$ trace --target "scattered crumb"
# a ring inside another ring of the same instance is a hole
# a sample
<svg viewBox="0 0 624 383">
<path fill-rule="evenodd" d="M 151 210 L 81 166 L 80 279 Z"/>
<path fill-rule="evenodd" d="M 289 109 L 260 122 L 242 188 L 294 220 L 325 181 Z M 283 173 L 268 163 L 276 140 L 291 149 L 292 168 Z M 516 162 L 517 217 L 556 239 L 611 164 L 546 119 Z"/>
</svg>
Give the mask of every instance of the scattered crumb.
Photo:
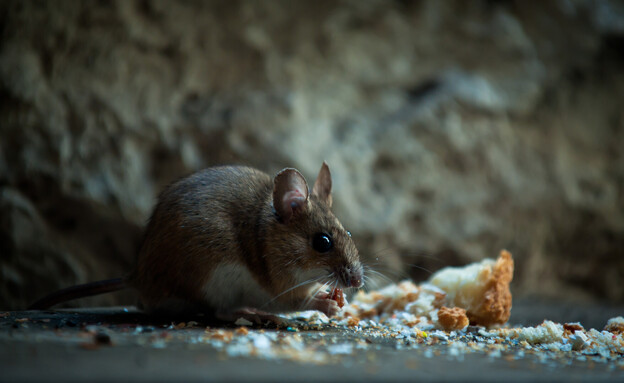
<svg viewBox="0 0 624 383">
<path fill-rule="evenodd" d="M 250 331 L 246 328 L 248 327 L 241 326 L 234 332 L 238 335 L 247 335 L 249 332 Z"/>
<path fill-rule="evenodd" d="M 450 308 L 443 306 L 438 310 L 438 322 L 445 331 L 461 330 L 469 325 L 469 321 L 466 315 L 466 310 L 458 307 Z"/>
<path fill-rule="evenodd" d="M 347 326 L 352 327 L 354 327 L 358 325 L 360 321 L 358 318 L 350 317 L 348 317 L 347 320 Z"/>
<path fill-rule="evenodd" d="M 510 253 L 502 251 L 497 261 L 488 260 L 461 268 L 445 269 L 433 275 L 429 282 L 419 285 L 406 281 L 388 286 L 378 291 L 357 293 L 350 304 L 346 303 L 340 315 L 332 318 L 316 311 L 295 312 L 284 317 L 285 325 L 276 329 L 253 328 L 250 321 L 240 317 L 234 324 L 239 327 L 207 328 L 203 331 L 174 331 L 198 327 L 198 323 L 193 321 L 168 324 L 160 327 L 132 325 L 80 324 L 67 319 L 49 334 L 64 339 L 70 339 L 82 348 L 92 350 L 105 346 L 113 346 L 133 341 L 152 348 L 165 349 L 173 343 L 196 344 L 213 347 L 224 357 L 243 357 L 321 365 L 344 362 L 351 363 L 350 358 L 363 355 L 374 359 L 375 351 L 384 347 L 411 350 L 424 358 L 448 357 L 461 361 L 467 353 L 479 353 L 493 359 L 502 359 L 511 362 L 531 355 L 537 363 L 584 363 L 588 366 L 609 362 L 613 368 L 624 369 L 624 317 L 611 318 L 602 331 L 584 328 L 581 323 L 557 323 L 547 320 L 535 327 L 505 327 L 511 305 L 511 295 L 507 294 L 513 271 L 513 263 Z M 26 326 L 27 318 L 8 322 L 15 328 Z M 451 275 L 457 275 L 456 284 L 451 283 Z M 475 281 L 470 281 L 468 276 L 474 276 Z M 491 305 L 486 311 L 483 305 Z"/>
<path fill-rule="evenodd" d="M 217 330 L 207 330 L 208 333 L 210 338 L 223 341 L 230 341 L 233 337 L 233 332 L 231 331 L 219 329 Z"/>
<path fill-rule="evenodd" d="M 612 318 L 608 321 L 606 326 L 604 327 L 604 331 L 608 331 L 616 334 L 620 334 L 624 333 L 624 317 L 620 316 L 618 317 Z"/>
<path fill-rule="evenodd" d="M 571 333 L 573 333 L 576 331 L 582 331 L 585 329 L 584 328 L 580 323 L 576 322 L 572 323 L 567 323 L 563 324 L 563 327 L 564 331 Z"/>
<path fill-rule="evenodd" d="M 380 290 L 367 293 L 359 292 L 355 295 L 352 304 L 345 306 L 341 315 L 364 319 L 378 317 L 382 319 L 400 312 L 402 316 L 410 313 L 421 327 L 429 323 L 443 328 L 456 329 L 461 325 L 465 328 L 463 316 L 459 316 L 458 311 L 450 312 L 446 309 L 443 313 L 444 323 L 439 322 L 440 311 L 442 307 L 452 307 L 465 310 L 464 314 L 471 324 L 488 326 L 505 324 L 509 317 L 511 308 L 511 296 L 509 285 L 513 277 L 513 259 L 508 251 L 502 250 L 497 260 L 489 259 L 463 267 L 445 268 L 434 274 L 428 282 L 418 286 L 409 280 L 386 287 Z M 452 318 L 461 319 L 458 323 L 452 323 Z"/>
<path fill-rule="evenodd" d="M 521 341 L 525 341 L 531 344 L 536 344 L 551 343 L 563 340 L 564 331 L 562 325 L 547 320 L 537 327 L 528 327 L 516 329 L 502 330 L 502 333 L 512 338 L 515 338 Z"/>
</svg>

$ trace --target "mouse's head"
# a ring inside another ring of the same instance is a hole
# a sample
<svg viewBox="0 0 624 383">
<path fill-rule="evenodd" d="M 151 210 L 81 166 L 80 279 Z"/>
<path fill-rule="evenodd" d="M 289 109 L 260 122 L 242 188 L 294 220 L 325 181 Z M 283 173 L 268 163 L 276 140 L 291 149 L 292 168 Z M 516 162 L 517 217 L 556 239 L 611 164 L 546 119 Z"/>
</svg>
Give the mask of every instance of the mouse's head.
<svg viewBox="0 0 624 383">
<path fill-rule="evenodd" d="M 303 176 L 296 169 L 288 168 L 281 171 L 275 176 L 272 200 L 276 218 L 275 224 L 271 226 L 270 240 L 275 241 L 271 245 L 274 256 L 278 258 L 282 273 L 292 276 L 292 282 L 297 284 L 315 280 L 330 287 L 361 287 L 363 282 L 363 270 L 357 249 L 349 233 L 331 211 L 332 199 L 331 195 L 332 181 L 328 165 L 324 161 L 311 192 Z"/>
</svg>

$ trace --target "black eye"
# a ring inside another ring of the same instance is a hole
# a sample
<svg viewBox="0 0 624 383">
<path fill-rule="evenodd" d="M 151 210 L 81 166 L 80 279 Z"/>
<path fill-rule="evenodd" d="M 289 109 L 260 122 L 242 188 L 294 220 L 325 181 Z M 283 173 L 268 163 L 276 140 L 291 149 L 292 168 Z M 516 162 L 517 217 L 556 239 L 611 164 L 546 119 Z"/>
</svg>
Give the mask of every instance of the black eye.
<svg viewBox="0 0 624 383">
<path fill-rule="evenodd" d="M 347 231 L 347 234 L 350 238 L 352 236 L 350 231 Z"/>
<path fill-rule="evenodd" d="M 329 235 L 324 233 L 318 233 L 316 234 L 315 234 L 312 241 L 312 245 L 314 249 L 318 252 L 323 253 L 328 252 L 333 246 L 332 240 L 331 239 Z"/>
</svg>

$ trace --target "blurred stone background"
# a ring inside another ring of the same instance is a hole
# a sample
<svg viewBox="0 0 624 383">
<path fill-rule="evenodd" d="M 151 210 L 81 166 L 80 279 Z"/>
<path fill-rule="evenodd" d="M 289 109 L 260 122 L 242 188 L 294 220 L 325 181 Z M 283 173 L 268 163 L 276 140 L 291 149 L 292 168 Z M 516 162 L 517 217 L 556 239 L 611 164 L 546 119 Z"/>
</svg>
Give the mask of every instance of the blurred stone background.
<svg viewBox="0 0 624 383">
<path fill-rule="evenodd" d="M 513 291 L 516 297 L 537 295 L 566 300 L 624 302 L 624 3 L 620 1 L 192 1 L 14 1 L 0 2 L 0 307 L 18 310 L 47 292 L 77 283 L 119 276 L 131 269 L 144 226 L 160 189 L 171 181 L 205 166 L 227 163 L 248 164 L 272 173 L 292 165 L 313 180 L 323 160 L 327 160 L 333 172 L 335 211 L 353 235 L 368 263 L 393 279 L 408 275 L 420 280 L 439 268 L 496 256 L 502 247 L 511 250 L 517 263 Z M 120 294 L 89 299 L 84 304 L 128 303 L 133 297 Z"/>
</svg>

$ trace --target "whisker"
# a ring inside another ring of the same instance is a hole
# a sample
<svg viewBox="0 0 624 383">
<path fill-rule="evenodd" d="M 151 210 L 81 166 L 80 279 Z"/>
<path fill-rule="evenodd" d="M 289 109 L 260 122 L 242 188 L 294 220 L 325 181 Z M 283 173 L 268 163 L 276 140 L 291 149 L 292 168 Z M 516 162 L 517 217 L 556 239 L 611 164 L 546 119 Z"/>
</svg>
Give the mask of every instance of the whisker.
<svg viewBox="0 0 624 383">
<path fill-rule="evenodd" d="M 424 258 L 432 260 L 438 262 L 444 262 L 440 257 L 436 255 L 423 252 L 416 250 L 406 250 L 411 246 L 406 242 L 402 242 L 400 243 L 395 243 L 394 245 L 385 247 L 374 251 L 370 253 L 373 257 L 374 256 L 382 255 L 389 252 L 393 252 L 402 257 L 411 257 Z"/>
<path fill-rule="evenodd" d="M 367 276 L 365 281 L 364 287 L 366 292 L 370 292 L 369 291 L 378 289 L 380 285 L 380 281 L 369 276 Z"/>
<path fill-rule="evenodd" d="M 393 279 L 387 277 L 378 271 L 370 270 L 368 274 L 369 281 L 380 280 L 391 284 L 396 282 L 392 280 Z"/>
<path fill-rule="evenodd" d="M 280 297 L 289 292 L 304 285 L 314 283 L 326 277 L 324 275 L 316 278 L 313 278 L 298 284 L 284 291 L 271 299 L 263 304 L 260 308 L 262 308 L 269 304 L 273 302 Z"/>
<path fill-rule="evenodd" d="M 396 270 L 389 268 L 385 265 L 381 264 L 383 265 L 380 265 L 385 274 L 389 274 L 395 279 L 409 279 L 410 275 L 404 270 Z M 366 265 L 367 269 L 366 270 L 378 271 L 379 268 L 375 268 L 372 266 L 376 266 L 379 264 L 373 264 Z"/>
<path fill-rule="evenodd" d="M 365 269 L 367 274 L 369 274 L 370 279 L 381 279 L 390 284 L 394 283 L 399 279 L 404 279 L 409 277 L 405 273 L 401 273 L 389 271 L 386 271 L 386 274 L 388 273 L 393 274 L 394 278 L 395 279 L 388 277 L 388 276 L 381 272 L 371 267 L 368 267 Z"/>
<path fill-rule="evenodd" d="M 430 270 L 422 266 L 414 264 L 406 264 L 406 266 L 407 266 L 422 270 L 426 272 L 430 275 L 434 273 Z"/>
</svg>

